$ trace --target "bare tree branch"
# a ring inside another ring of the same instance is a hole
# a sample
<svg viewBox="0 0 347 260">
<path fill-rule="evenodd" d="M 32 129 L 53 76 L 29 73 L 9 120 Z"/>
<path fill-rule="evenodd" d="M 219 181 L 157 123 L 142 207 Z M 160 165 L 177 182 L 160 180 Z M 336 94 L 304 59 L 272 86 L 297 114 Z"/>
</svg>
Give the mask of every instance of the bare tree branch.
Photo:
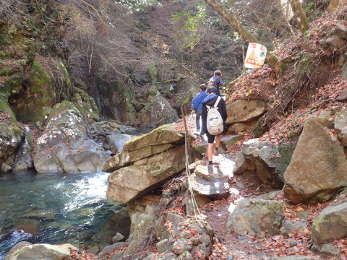
<svg viewBox="0 0 347 260">
<path fill-rule="evenodd" d="M 299 26 L 302 33 L 305 33 L 308 29 L 309 22 L 304 10 L 299 0 L 289 0 L 290 3 L 293 11 L 294 13 L 298 18 L 299 22 Z"/>
<path fill-rule="evenodd" d="M 225 10 L 218 1 L 214 0 L 205 0 L 207 4 L 213 8 L 228 24 L 230 26 L 246 41 L 249 42 L 259 42 L 259 41 L 251 32 L 241 25 L 238 18 L 233 14 Z"/>
</svg>

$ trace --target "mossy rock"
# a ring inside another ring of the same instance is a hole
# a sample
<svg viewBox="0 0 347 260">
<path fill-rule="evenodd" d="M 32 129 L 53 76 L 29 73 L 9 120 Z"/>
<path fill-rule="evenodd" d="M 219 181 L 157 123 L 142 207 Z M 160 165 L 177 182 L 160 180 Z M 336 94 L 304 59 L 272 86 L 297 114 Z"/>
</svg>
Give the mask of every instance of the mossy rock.
<svg viewBox="0 0 347 260">
<path fill-rule="evenodd" d="M 20 74 L 16 74 L 7 79 L 3 85 L 0 90 L 0 94 L 4 97 L 7 98 L 11 95 L 16 94 L 18 94 L 22 88 L 23 78 L 24 77 Z"/>
<path fill-rule="evenodd" d="M 5 113 L 9 115 L 13 121 L 16 121 L 16 117 L 14 113 L 8 103 L 6 98 L 0 96 L 0 112 Z"/>
<path fill-rule="evenodd" d="M 88 93 L 81 89 L 77 88 L 76 87 L 75 92 L 75 93 L 72 100 L 73 102 L 76 106 L 83 116 L 85 118 L 89 120 L 96 121 L 100 120 L 100 116 L 98 108 L 94 100 Z"/>
<path fill-rule="evenodd" d="M 54 105 L 54 106 L 51 110 L 51 115 L 49 116 L 55 116 L 55 115 L 68 110 L 73 110 L 81 116 L 82 116 L 81 112 L 79 110 L 76 105 L 69 101 L 65 100 L 61 102 Z"/>
<path fill-rule="evenodd" d="M 34 122 L 39 121 L 45 118 L 50 112 L 50 108 L 54 105 L 55 101 L 55 93 L 49 73 L 39 61 L 35 60 L 32 66 L 31 70 L 25 80 L 20 81 L 20 80 L 13 82 L 10 87 L 11 91 L 10 96 L 10 104 L 18 120 L 25 122 Z M 22 87 L 20 91 L 18 91 L 19 85 L 20 83 Z"/>
<path fill-rule="evenodd" d="M 135 101 L 135 95 L 132 88 L 125 84 L 121 82 L 117 82 L 115 85 L 115 88 L 121 98 L 119 99 L 123 100 L 119 104 L 123 112 L 124 117 L 126 122 L 131 123 L 129 122 L 134 122 L 136 117 L 136 113 L 137 113 L 134 105 Z"/>
<path fill-rule="evenodd" d="M 9 76 L 19 71 L 17 70 L 19 69 L 12 67 L 8 66 L 4 66 L 4 67 L 0 69 L 0 76 Z"/>
<path fill-rule="evenodd" d="M 152 97 L 157 95 L 158 91 L 157 87 L 156 86 L 152 86 L 148 89 L 147 93 L 149 97 Z"/>
<path fill-rule="evenodd" d="M 153 83 L 158 81 L 158 74 L 159 76 L 158 70 L 156 64 L 150 64 L 148 69 L 148 73 L 150 76 Z"/>
</svg>

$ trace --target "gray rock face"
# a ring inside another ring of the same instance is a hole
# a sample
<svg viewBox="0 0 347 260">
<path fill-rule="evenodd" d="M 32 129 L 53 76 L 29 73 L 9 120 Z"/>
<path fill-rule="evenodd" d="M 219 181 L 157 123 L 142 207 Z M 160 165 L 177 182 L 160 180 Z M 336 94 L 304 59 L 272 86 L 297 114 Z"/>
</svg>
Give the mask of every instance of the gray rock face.
<svg viewBox="0 0 347 260">
<path fill-rule="evenodd" d="M 121 241 L 129 236 L 131 222 L 130 224 L 130 217 L 126 208 L 124 207 L 119 210 L 115 211 L 114 214 L 107 218 L 105 223 L 98 231 L 93 237 L 93 241 L 98 241 L 99 244 L 103 245 L 103 244 L 107 245 L 116 243 Z"/>
<path fill-rule="evenodd" d="M 184 169 L 185 165 L 185 150 L 182 144 L 184 137 L 180 132 L 175 129 L 175 125 L 174 124 L 164 125 L 144 135 L 132 137 L 125 143 L 123 152 L 119 153 L 106 161 L 102 170 L 110 172 L 114 171 L 109 177 L 109 181 L 107 193 L 107 197 L 114 200 L 122 203 L 126 203 L 138 196 L 140 194 L 151 189 L 157 184 L 173 175 L 178 173 Z"/>
<path fill-rule="evenodd" d="M 294 149 L 295 145 L 291 143 L 281 145 L 277 146 L 269 142 L 258 141 L 260 139 L 251 139 L 244 143 L 242 147 L 242 151 L 248 164 L 254 168 L 256 173 L 259 178 L 263 183 L 268 184 L 275 188 L 281 188 L 283 181 L 283 174 L 287 167 L 291 158 L 292 153 Z"/>
<path fill-rule="evenodd" d="M 20 126 L 16 123 L 15 123 L 10 120 L 5 120 L 0 122 L 0 164 L 2 171 L 7 172 L 12 170 L 11 164 L 12 165 L 15 159 L 17 149 L 21 143 L 22 138 L 24 133 Z"/>
<path fill-rule="evenodd" d="M 277 162 L 274 159 L 279 157 L 279 153 L 277 147 L 271 143 L 269 142 L 263 142 L 258 140 L 260 139 L 252 139 L 245 142 L 242 147 L 242 151 L 245 156 L 251 156 L 255 158 L 257 157 L 264 161 L 269 167 L 274 168 L 277 166 Z"/>
<path fill-rule="evenodd" d="M 65 173 L 92 172 L 101 171 L 102 166 L 108 155 L 102 147 L 87 137 L 87 130 L 80 113 L 72 104 L 68 104 L 58 104 L 50 116 L 43 133 L 37 140 L 35 146 L 33 158 L 35 169 L 40 173 Z M 63 107 L 68 105 L 68 108 Z"/>
<path fill-rule="evenodd" d="M 291 221 L 286 219 L 283 223 L 281 229 L 281 233 L 284 234 L 288 234 L 293 233 L 298 231 L 302 231 L 307 228 L 307 226 L 306 222 L 302 221 Z"/>
<path fill-rule="evenodd" d="M 320 245 L 313 245 L 311 249 L 311 250 L 316 251 L 326 256 L 329 256 L 340 257 L 341 250 L 337 247 L 329 243 L 318 246 Z"/>
<path fill-rule="evenodd" d="M 79 250 L 70 244 L 57 245 L 41 244 L 35 244 L 33 245 L 24 245 L 12 250 L 6 255 L 5 260 L 20 260 L 24 259 L 29 260 L 45 259 L 60 260 L 67 260 L 71 259 L 70 256 L 70 249 Z"/>
<path fill-rule="evenodd" d="M 345 91 L 342 91 L 338 97 L 336 99 L 339 101 L 343 101 L 347 100 L 347 90 L 343 90 Z M 344 67 L 343 65 L 343 70 L 342 75 L 345 81 L 346 79 L 347 81 L 347 63 L 345 63 Z"/>
<path fill-rule="evenodd" d="M 108 257 L 108 256 L 112 255 L 112 259 L 121 259 L 123 255 L 121 250 L 119 254 L 113 254 L 113 252 L 122 248 L 124 248 L 128 246 L 128 243 L 126 242 L 119 242 L 105 247 L 98 255 L 98 258 L 101 259 L 107 259 Z"/>
<path fill-rule="evenodd" d="M 343 146 L 347 147 L 347 108 L 345 108 L 340 111 L 340 112 L 336 114 L 334 125 L 334 128 L 338 130 L 339 132 L 338 137 L 341 142 Z"/>
<path fill-rule="evenodd" d="M 24 171 L 33 168 L 32 150 L 31 143 L 32 138 L 32 134 L 29 128 L 25 128 L 25 137 L 16 155 L 16 159 L 15 159 L 13 171 L 16 172 Z"/>
<path fill-rule="evenodd" d="M 322 211 L 319 215 L 314 218 L 312 228 L 312 237 L 315 243 L 320 244 L 327 242 L 329 242 L 346 237 L 347 237 L 347 201 L 336 205 L 329 206 Z"/>
<path fill-rule="evenodd" d="M 176 111 L 166 99 L 158 92 L 156 94 L 148 98 L 148 102 L 144 108 L 139 112 L 138 117 L 141 121 L 149 127 L 155 127 L 162 124 L 172 123 L 178 120 L 178 115 Z"/>
<path fill-rule="evenodd" d="M 124 239 L 125 239 L 124 235 L 123 235 L 120 233 L 115 233 L 117 234 L 112 237 L 112 242 L 115 243 L 116 243 L 123 240 Z"/>
<path fill-rule="evenodd" d="M 120 169 L 112 173 L 109 177 L 108 182 L 107 197 L 121 203 L 126 203 L 138 196 L 142 192 L 149 189 L 158 183 L 179 172 L 185 168 L 185 154 L 183 145 L 177 147 L 156 155 L 137 161 L 132 165 Z"/>
<path fill-rule="evenodd" d="M 258 100 L 238 100 L 230 104 L 227 104 L 227 109 L 228 117 L 226 121 L 228 124 L 241 122 L 245 122 L 249 121 L 258 117 L 264 113 L 266 109 L 266 103 L 262 101 Z"/>
<path fill-rule="evenodd" d="M 275 235 L 280 233 L 280 230 L 284 216 L 283 213 L 283 202 L 281 201 L 270 200 L 254 199 L 245 199 L 240 201 L 228 218 L 227 227 L 229 231 L 235 232 L 241 235 L 250 235 L 260 237 L 265 237 L 268 235 Z"/>
<path fill-rule="evenodd" d="M 146 242 L 148 240 L 153 228 L 154 228 L 155 224 L 157 207 L 157 203 L 150 202 L 145 205 L 140 202 L 135 201 L 128 204 L 128 209 L 131 220 L 131 227 L 129 239 L 129 245 L 127 249 L 124 253 L 124 257 L 128 257 L 131 256 L 145 248 Z"/>
<path fill-rule="evenodd" d="M 294 203 L 298 203 L 309 200 L 322 201 L 329 199 L 334 195 L 334 191 L 339 188 L 347 185 L 347 161 L 342 147 L 339 143 L 332 140 L 329 133 L 321 124 L 319 120 L 313 118 L 305 122 L 304 129 L 300 137 L 292 158 L 290 163 L 284 175 L 285 183 L 284 192 L 286 197 Z"/>
<path fill-rule="evenodd" d="M 123 151 L 124 144 L 131 138 L 131 135 L 123 134 L 117 134 L 113 133 L 115 134 L 107 135 L 106 138 L 107 144 L 109 145 L 110 149 L 113 153 L 119 153 Z"/>
</svg>

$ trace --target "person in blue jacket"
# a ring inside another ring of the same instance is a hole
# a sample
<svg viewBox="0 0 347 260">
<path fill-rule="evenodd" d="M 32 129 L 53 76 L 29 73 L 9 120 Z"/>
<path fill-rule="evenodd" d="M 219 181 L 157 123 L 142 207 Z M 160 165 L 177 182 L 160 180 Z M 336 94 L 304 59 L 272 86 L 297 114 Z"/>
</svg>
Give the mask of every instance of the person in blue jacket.
<svg viewBox="0 0 347 260">
<path fill-rule="evenodd" d="M 201 84 L 200 87 L 200 91 L 197 95 L 192 101 L 192 106 L 196 114 L 196 134 L 200 134 L 201 125 L 202 107 L 202 102 L 207 96 L 207 95 L 206 91 L 207 87 L 205 84 Z"/>
<path fill-rule="evenodd" d="M 208 164 L 211 165 L 213 164 L 212 160 L 214 155 L 218 155 L 219 150 L 222 149 L 221 144 L 221 135 L 219 135 L 215 136 L 210 134 L 207 130 L 207 118 L 208 110 L 207 106 L 213 107 L 218 97 L 218 92 L 217 88 L 213 87 L 208 89 L 207 90 L 208 97 L 207 95 L 202 102 L 202 126 L 201 135 L 206 134 L 208 143 L 207 150 L 207 154 Z M 225 102 L 223 98 L 221 98 L 217 106 L 219 112 L 222 118 L 224 123 L 226 122 L 227 116 L 226 106 Z M 224 125 L 224 129 L 225 131 L 225 127 Z"/>
<path fill-rule="evenodd" d="M 222 72 L 220 70 L 216 70 L 214 73 L 214 74 L 210 79 L 208 83 L 209 88 L 210 87 L 214 87 L 218 90 L 217 91 L 216 95 L 220 96 L 220 88 L 224 86 L 224 82 L 222 78 Z"/>
</svg>

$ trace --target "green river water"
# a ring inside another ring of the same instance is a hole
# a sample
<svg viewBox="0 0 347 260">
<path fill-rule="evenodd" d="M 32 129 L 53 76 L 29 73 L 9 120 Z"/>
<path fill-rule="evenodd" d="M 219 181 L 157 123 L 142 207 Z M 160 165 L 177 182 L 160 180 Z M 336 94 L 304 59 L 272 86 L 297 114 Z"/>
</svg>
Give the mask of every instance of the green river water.
<svg viewBox="0 0 347 260">
<path fill-rule="evenodd" d="M 105 197 L 107 185 L 107 178 L 110 173 L 78 174 L 37 174 L 26 172 L 25 173 L 13 174 L 0 176 L 0 260 L 2 260 L 11 247 L 20 241 L 28 241 L 32 243 L 71 243 L 77 246 L 82 243 L 93 244 L 95 235 L 105 223 L 107 217 L 122 206 L 106 201 Z"/>
</svg>

